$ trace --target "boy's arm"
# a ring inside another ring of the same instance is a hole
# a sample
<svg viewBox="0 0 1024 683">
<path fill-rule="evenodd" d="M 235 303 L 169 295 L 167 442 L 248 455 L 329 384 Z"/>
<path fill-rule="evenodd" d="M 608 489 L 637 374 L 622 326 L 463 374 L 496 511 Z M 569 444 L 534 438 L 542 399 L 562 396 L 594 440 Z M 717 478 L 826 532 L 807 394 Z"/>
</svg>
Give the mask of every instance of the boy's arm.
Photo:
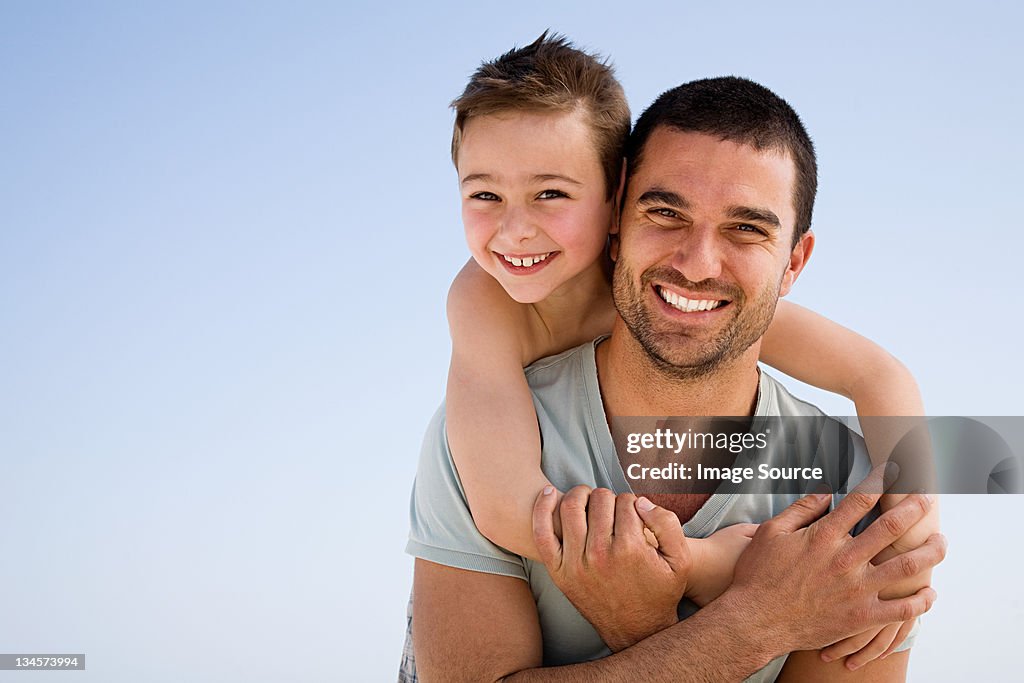
<svg viewBox="0 0 1024 683">
<path fill-rule="evenodd" d="M 536 344 L 531 342 L 532 310 L 514 301 L 491 276 L 471 261 L 457 276 L 448 295 L 448 316 L 452 342 L 452 356 L 448 379 L 446 405 L 448 442 L 476 525 L 489 540 L 522 556 L 537 559 L 531 524 L 533 504 L 539 491 L 549 483 L 540 468 L 541 445 L 536 415 L 523 367 Z"/>
<path fill-rule="evenodd" d="M 798 380 L 854 400 L 859 415 L 913 416 L 923 414 L 923 406 L 916 382 L 903 364 L 872 341 L 808 309 L 780 299 L 773 320 L 762 341 L 761 360 Z M 879 447 L 892 447 L 893 443 L 878 442 Z"/>
<path fill-rule="evenodd" d="M 830 320 L 796 304 L 780 301 L 771 325 L 762 342 L 761 360 L 801 381 L 844 396 L 854 401 L 872 464 L 877 465 L 889 459 L 900 442 L 912 431 L 919 440 L 922 432 L 916 429 L 923 418 L 924 408 L 918 387 L 912 375 L 902 363 L 875 343 Z M 886 634 L 865 645 L 865 634 L 834 645 L 824 651 L 823 655 L 833 661 L 860 650 L 846 662 L 849 666 L 858 667 L 875 657 L 890 652 L 902 642 L 911 628 L 908 623 L 901 630 L 890 626 Z M 939 512 L 936 504 L 920 523 L 879 555 L 875 562 L 880 562 L 917 547 L 939 529 Z M 926 444 L 919 444 L 914 475 L 928 480 L 926 458 L 919 458 L 927 451 Z M 906 497 L 906 492 L 883 496 L 881 503 L 882 511 L 890 509 Z M 895 592 L 913 592 L 930 580 L 930 573 L 901 587 Z"/>
</svg>

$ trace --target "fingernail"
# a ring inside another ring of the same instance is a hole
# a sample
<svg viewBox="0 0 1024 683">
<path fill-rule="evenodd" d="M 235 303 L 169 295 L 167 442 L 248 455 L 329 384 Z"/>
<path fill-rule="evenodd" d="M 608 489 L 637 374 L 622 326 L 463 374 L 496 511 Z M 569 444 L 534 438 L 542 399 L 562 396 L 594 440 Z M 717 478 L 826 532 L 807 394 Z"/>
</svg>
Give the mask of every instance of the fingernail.
<svg viewBox="0 0 1024 683">
<path fill-rule="evenodd" d="M 894 462 L 890 461 L 886 463 L 884 468 L 883 479 L 887 486 L 891 485 L 897 478 L 901 468 Z"/>
<path fill-rule="evenodd" d="M 822 653 L 821 655 L 821 659 L 825 662 L 827 663 L 833 661 L 832 657 L 826 654 Z"/>
<path fill-rule="evenodd" d="M 848 662 L 846 665 L 849 670 L 854 671 L 858 669 L 862 665 Z"/>
<path fill-rule="evenodd" d="M 639 497 L 636 504 L 639 509 L 643 511 L 649 511 L 653 509 L 655 505 L 645 497 Z"/>
<path fill-rule="evenodd" d="M 552 494 L 554 490 L 554 487 L 549 485 L 544 487 L 543 492 L 542 492 L 544 496 L 547 496 Z"/>
<path fill-rule="evenodd" d="M 819 503 L 825 502 L 827 500 L 831 499 L 831 494 L 827 493 L 819 493 L 814 495 L 814 499 Z"/>
</svg>

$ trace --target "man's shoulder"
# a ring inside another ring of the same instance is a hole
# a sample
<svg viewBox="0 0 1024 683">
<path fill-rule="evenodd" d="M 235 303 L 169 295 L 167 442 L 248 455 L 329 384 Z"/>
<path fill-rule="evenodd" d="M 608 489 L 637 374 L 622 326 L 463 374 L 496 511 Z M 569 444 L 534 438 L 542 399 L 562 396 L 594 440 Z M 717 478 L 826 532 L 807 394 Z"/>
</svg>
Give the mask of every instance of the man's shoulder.
<svg viewBox="0 0 1024 683">
<path fill-rule="evenodd" d="M 594 349 L 603 337 L 585 343 L 556 354 L 542 358 L 529 365 L 525 370 L 526 377 L 531 388 L 543 389 L 556 381 L 564 381 L 569 375 L 581 375 L 588 366 L 593 364 Z"/>
<path fill-rule="evenodd" d="M 595 355 L 595 346 L 604 338 L 599 338 L 562 352 L 539 360 L 527 367 L 525 371 L 528 384 L 533 396 L 538 418 L 548 413 L 553 420 L 563 421 L 583 410 L 587 410 L 595 400 L 599 401 Z"/>
<path fill-rule="evenodd" d="M 763 414 L 774 416 L 787 416 L 826 417 L 825 413 L 815 405 L 793 395 L 778 379 L 761 369 L 761 379 L 759 404 L 764 403 Z M 762 412 L 760 404 L 758 412 Z"/>
</svg>

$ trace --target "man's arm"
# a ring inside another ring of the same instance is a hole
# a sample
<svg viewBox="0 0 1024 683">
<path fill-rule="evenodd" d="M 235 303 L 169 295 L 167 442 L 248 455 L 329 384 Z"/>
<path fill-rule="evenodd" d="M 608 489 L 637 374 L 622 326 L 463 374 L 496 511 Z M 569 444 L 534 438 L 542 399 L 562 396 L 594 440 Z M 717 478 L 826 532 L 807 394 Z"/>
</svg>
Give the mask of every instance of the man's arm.
<svg viewBox="0 0 1024 683">
<path fill-rule="evenodd" d="M 569 683 L 599 679 L 610 683 L 641 680 L 654 681 L 733 681 L 742 679 L 775 658 L 767 642 L 757 632 L 753 621 L 739 615 L 751 608 L 733 604 L 726 594 L 694 616 L 605 659 L 567 666 L 543 668 L 541 635 L 536 606 L 527 583 L 517 578 L 456 569 L 417 559 L 414 582 L 414 639 L 418 676 L 423 683 L 438 681 L 497 682 L 522 683 L 550 681 Z"/>
</svg>

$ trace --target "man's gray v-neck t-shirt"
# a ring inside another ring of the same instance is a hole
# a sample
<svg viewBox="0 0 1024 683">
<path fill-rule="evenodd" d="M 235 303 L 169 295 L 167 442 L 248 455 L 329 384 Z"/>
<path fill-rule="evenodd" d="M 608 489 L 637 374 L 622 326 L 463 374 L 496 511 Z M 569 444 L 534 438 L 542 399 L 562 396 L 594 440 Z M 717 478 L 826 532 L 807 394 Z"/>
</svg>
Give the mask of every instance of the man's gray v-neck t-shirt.
<svg viewBox="0 0 1024 683">
<path fill-rule="evenodd" d="M 406 550 L 410 555 L 447 566 L 520 578 L 528 582 L 536 602 L 543 636 L 544 665 L 552 666 L 587 661 L 611 654 L 597 633 L 555 585 L 542 564 L 510 552 L 490 542 L 476 529 L 446 438 L 444 405 L 431 420 L 424 441 L 410 505 L 411 529 Z M 564 491 L 577 485 L 608 488 L 617 494 L 632 491 L 617 455 L 606 418 L 598 383 L 595 350 L 602 338 L 537 362 L 525 371 L 533 395 L 542 441 L 541 468 L 554 486 Z M 729 491 L 724 485 L 682 526 L 687 537 L 705 537 L 722 528 L 739 523 L 762 522 L 778 514 L 803 494 L 799 493 L 748 494 Z M 776 380 L 761 371 L 754 419 L 783 416 L 826 417 L 815 406 L 795 398 Z M 844 492 L 864 478 L 871 467 L 862 439 L 851 433 L 843 467 L 825 468 L 828 490 Z M 811 465 L 820 448 L 820 434 L 809 436 L 809 443 L 790 442 L 779 464 L 798 466 Z M 786 660 L 783 655 L 752 676 L 747 681 L 773 681 Z M 914 637 L 913 633 L 898 650 L 910 648 Z M 680 611 L 692 613 L 692 605 Z M 842 497 L 836 493 L 833 505 Z"/>
</svg>

